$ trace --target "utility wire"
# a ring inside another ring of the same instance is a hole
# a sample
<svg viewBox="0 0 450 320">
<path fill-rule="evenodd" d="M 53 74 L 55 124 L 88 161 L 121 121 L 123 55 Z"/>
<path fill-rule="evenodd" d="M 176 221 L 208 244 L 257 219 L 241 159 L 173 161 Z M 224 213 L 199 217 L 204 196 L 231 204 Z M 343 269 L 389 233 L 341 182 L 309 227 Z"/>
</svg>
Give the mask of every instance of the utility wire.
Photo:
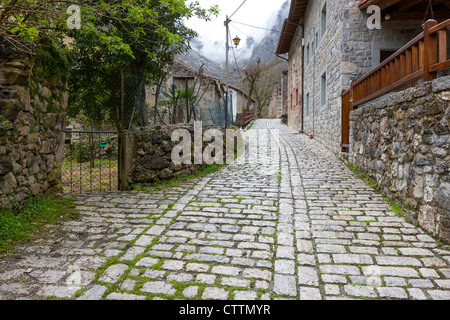
<svg viewBox="0 0 450 320">
<path fill-rule="evenodd" d="M 248 24 L 235 21 L 231 21 L 234 23 L 235 23 L 246 26 L 258 29 L 265 30 L 282 34 L 286 34 L 293 35 L 295 34 L 291 34 L 284 32 L 278 30 L 272 29 L 261 27 L 256 26 Z"/>
<path fill-rule="evenodd" d="M 244 5 L 247 0 L 244 0 L 243 2 L 235 11 L 230 17 L 229 15 L 229 19 L 231 19 L 232 16 Z"/>
<path fill-rule="evenodd" d="M 263 48 L 270 53 L 274 55 L 276 55 L 273 50 L 267 48 L 255 40 L 254 40 L 257 45 Z M 233 26 L 235 29 L 243 34 L 248 37 L 250 37 L 250 36 L 243 32 L 239 29 L 237 27 Z"/>
</svg>

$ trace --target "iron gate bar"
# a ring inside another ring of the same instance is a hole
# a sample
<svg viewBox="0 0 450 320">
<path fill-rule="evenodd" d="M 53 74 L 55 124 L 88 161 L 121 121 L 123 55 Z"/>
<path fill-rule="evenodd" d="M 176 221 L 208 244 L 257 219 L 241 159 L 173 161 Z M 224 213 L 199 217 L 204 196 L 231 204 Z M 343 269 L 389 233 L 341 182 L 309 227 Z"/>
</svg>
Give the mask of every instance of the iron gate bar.
<svg viewBox="0 0 450 320">
<path fill-rule="evenodd" d="M 77 192 L 81 193 L 86 192 L 94 193 L 94 189 L 100 192 L 107 191 L 108 187 L 108 182 L 102 179 L 103 169 L 106 169 L 110 172 L 105 172 L 107 180 L 109 176 L 109 190 L 113 190 L 112 160 L 113 154 L 118 146 L 114 148 L 111 142 L 112 135 L 118 135 L 118 131 L 96 131 L 74 130 L 62 130 L 66 134 L 70 134 L 70 141 L 69 154 L 64 157 L 69 157 L 70 165 L 70 174 L 61 172 L 61 180 L 64 189 L 69 189 L 71 193 Z M 79 179 L 78 180 L 74 173 L 75 166 L 74 161 L 79 161 Z M 87 148 L 86 152 L 88 160 L 84 162 L 82 157 L 83 149 L 79 149 L 86 145 L 87 141 Z M 106 135 L 105 146 L 97 151 L 97 144 L 102 145 L 102 136 L 104 140 Z M 74 178 L 79 181 L 79 188 L 74 188 Z M 108 162 L 107 166 L 103 166 L 102 159 Z M 79 147 L 72 141 L 78 141 Z M 65 180 L 63 177 L 70 178 L 70 181 Z M 117 172 L 117 179 L 120 173 Z M 70 182 L 70 188 L 67 186 Z M 78 136 L 75 139 L 74 135 Z M 93 170 L 97 167 L 98 170 Z M 106 146 L 110 148 L 105 149 Z M 88 184 L 86 180 L 89 179 Z M 104 181 L 105 186 L 102 185 Z M 73 157 L 79 157 L 76 159 Z M 95 177 L 96 181 L 93 181 Z"/>
</svg>

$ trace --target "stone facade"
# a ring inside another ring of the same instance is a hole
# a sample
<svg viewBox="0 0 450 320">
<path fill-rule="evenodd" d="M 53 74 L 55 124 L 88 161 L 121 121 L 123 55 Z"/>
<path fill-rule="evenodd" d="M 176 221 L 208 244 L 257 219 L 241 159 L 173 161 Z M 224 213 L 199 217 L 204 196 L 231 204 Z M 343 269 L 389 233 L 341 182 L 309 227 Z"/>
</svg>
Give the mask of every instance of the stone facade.
<svg viewBox="0 0 450 320">
<path fill-rule="evenodd" d="M 358 7 L 360 0 L 340 0 L 336 1 L 326 0 L 313 0 L 309 2 L 304 21 L 305 34 L 304 39 L 305 48 L 304 89 L 304 133 L 313 134 L 315 138 L 326 145 L 335 153 L 340 153 L 341 133 L 341 91 L 349 88 L 352 79 L 358 79 L 380 63 L 380 53 L 385 50 L 397 50 L 422 31 L 421 21 L 382 21 L 381 30 L 369 30 L 367 26 L 368 15 Z"/>
<path fill-rule="evenodd" d="M 64 149 L 64 128 L 66 116 L 62 111 L 67 107 L 67 97 L 66 86 L 55 78 L 46 81 L 30 80 L 32 65 L 31 58 L 12 55 L 0 62 L 0 207 L 5 208 L 19 208 L 27 198 L 46 192 L 51 189 L 58 190 L 60 186 L 60 166 L 63 159 Z"/>
<path fill-rule="evenodd" d="M 410 206 L 415 212 L 411 218 L 419 223 L 425 229 L 432 234 L 450 242 L 450 131 L 449 127 L 450 117 L 450 77 L 443 77 L 407 90 L 389 95 L 365 104 L 350 114 L 351 125 L 350 130 L 350 151 L 349 160 L 359 169 L 367 173 L 391 196 L 401 200 L 406 205 Z"/>
<path fill-rule="evenodd" d="M 291 44 L 291 49 L 289 55 L 288 70 L 288 74 L 287 78 L 288 82 L 288 102 L 287 106 L 288 126 L 297 131 L 300 131 L 302 127 L 302 110 L 301 106 L 302 88 L 302 74 L 303 70 L 302 51 L 302 25 L 297 30 L 295 37 L 296 40 Z"/>
</svg>

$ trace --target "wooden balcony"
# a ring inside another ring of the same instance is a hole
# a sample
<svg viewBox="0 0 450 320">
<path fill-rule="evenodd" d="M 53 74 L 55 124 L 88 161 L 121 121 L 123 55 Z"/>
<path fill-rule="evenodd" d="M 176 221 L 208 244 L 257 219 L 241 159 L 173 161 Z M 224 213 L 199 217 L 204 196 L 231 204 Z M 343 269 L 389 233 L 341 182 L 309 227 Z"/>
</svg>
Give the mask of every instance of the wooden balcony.
<svg viewBox="0 0 450 320">
<path fill-rule="evenodd" d="M 448 57 L 448 52 L 447 35 L 450 24 L 450 19 L 439 24 L 434 20 L 428 20 L 424 25 L 424 31 L 371 71 L 359 79 L 352 81 L 349 89 L 342 92 L 342 137 L 341 146 L 343 152 L 348 152 L 350 123 L 349 116 L 351 111 L 355 109 L 360 105 L 391 92 L 404 89 L 416 85 L 418 80 L 430 81 L 436 79 L 438 71 L 450 68 L 450 60 Z"/>
</svg>

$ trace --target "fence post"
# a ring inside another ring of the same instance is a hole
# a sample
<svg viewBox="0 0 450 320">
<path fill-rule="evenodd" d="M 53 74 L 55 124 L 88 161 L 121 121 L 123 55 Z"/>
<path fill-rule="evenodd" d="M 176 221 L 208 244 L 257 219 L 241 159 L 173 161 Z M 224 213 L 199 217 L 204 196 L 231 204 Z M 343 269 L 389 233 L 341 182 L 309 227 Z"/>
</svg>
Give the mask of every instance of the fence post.
<svg viewBox="0 0 450 320">
<path fill-rule="evenodd" d="M 122 70 L 121 75 L 121 106 L 120 125 L 118 137 L 119 141 L 118 172 L 119 191 L 127 191 L 129 187 L 127 180 L 125 166 L 126 166 L 125 157 L 126 157 L 125 152 L 125 143 L 124 120 L 124 76 Z"/>
<path fill-rule="evenodd" d="M 437 33 L 430 34 L 430 28 L 437 25 L 437 21 L 430 19 L 425 22 L 424 26 L 424 53 L 423 57 L 424 59 L 423 63 L 424 67 L 424 81 L 430 81 L 436 79 L 436 72 L 429 72 L 430 65 L 437 63 Z"/>
</svg>

